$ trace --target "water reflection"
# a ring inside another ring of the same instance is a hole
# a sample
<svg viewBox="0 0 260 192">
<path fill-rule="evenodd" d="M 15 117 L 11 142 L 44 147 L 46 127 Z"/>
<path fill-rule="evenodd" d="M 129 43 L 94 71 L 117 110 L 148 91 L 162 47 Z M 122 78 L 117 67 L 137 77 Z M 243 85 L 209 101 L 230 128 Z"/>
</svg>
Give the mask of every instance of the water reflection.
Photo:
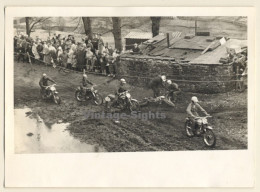
<svg viewBox="0 0 260 192">
<path fill-rule="evenodd" d="M 105 149 L 97 145 L 92 145 L 85 143 L 81 142 L 77 139 L 70 135 L 69 131 L 66 130 L 66 127 L 70 124 L 66 123 L 55 124 L 50 127 L 46 126 L 42 119 L 38 116 L 32 118 L 32 112 L 28 107 L 23 109 L 15 109 L 15 153 L 57 153 L 80 152 L 104 152 Z"/>
</svg>

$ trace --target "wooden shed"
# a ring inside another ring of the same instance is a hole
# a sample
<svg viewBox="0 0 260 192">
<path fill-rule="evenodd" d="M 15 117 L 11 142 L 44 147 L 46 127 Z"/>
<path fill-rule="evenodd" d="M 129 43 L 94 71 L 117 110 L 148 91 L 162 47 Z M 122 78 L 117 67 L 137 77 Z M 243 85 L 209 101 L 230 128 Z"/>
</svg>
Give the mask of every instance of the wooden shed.
<svg viewBox="0 0 260 192">
<path fill-rule="evenodd" d="M 131 32 L 124 37 L 125 38 L 125 42 L 126 50 L 129 50 L 133 48 L 135 43 L 140 44 L 143 42 L 144 42 L 152 38 L 152 33 L 148 32 Z"/>
</svg>

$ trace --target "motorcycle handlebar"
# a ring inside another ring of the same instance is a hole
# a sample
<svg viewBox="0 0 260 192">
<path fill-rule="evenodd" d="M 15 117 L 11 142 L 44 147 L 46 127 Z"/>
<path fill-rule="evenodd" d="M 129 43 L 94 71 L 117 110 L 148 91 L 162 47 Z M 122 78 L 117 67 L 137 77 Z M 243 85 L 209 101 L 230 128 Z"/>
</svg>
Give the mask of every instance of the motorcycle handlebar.
<svg viewBox="0 0 260 192">
<path fill-rule="evenodd" d="M 208 118 L 212 118 L 212 116 L 208 115 L 209 116 L 201 117 L 196 117 L 195 119 Z"/>
<path fill-rule="evenodd" d="M 51 84 L 53 85 L 45 86 L 45 88 L 48 88 L 52 86 L 58 86 L 55 84 Z"/>
</svg>

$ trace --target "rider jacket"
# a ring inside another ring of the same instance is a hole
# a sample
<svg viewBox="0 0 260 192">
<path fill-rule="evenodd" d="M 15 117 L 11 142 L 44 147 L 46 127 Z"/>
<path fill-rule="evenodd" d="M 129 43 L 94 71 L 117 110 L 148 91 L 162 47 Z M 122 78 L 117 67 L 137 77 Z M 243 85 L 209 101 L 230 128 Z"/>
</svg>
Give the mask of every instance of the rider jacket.
<svg viewBox="0 0 260 192">
<path fill-rule="evenodd" d="M 198 110 L 198 109 L 206 115 L 208 115 L 208 113 L 197 103 L 195 103 L 191 102 L 188 106 L 186 112 L 188 113 L 189 117 L 196 118 L 194 117 L 199 117 Z"/>
<path fill-rule="evenodd" d="M 88 78 L 83 77 L 82 80 L 82 85 L 83 87 L 87 87 L 88 84 L 92 85 L 94 84 L 87 79 Z"/>
<path fill-rule="evenodd" d="M 46 78 L 42 77 L 39 82 L 40 87 L 42 88 L 48 86 L 48 81 L 50 81 L 54 83 L 55 83 L 55 81 L 48 77 L 44 77 Z"/>
<path fill-rule="evenodd" d="M 150 84 L 150 88 L 160 88 L 158 87 L 163 86 L 163 82 L 160 76 L 157 77 L 151 80 Z"/>
<path fill-rule="evenodd" d="M 117 90 L 117 94 L 123 93 L 124 92 L 128 90 L 126 86 L 127 85 L 120 85 L 119 89 Z"/>
<path fill-rule="evenodd" d="M 177 91 L 181 90 L 177 87 L 179 86 L 175 83 L 173 83 L 167 86 L 167 90 L 171 92 Z"/>
</svg>

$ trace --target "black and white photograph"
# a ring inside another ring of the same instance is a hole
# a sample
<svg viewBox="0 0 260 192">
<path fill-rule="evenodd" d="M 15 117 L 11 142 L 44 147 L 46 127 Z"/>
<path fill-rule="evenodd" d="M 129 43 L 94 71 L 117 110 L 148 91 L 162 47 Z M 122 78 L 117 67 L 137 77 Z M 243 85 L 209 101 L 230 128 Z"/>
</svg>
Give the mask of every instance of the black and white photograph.
<svg viewBox="0 0 260 192">
<path fill-rule="evenodd" d="M 255 24 L 254 9 L 247 7 L 85 7 L 43 7 L 19 6 L 5 8 L 4 76 L 5 82 L 5 127 L 4 131 L 5 169 L 5 186 L 12 187 L 107 188 L 172 187 L 176 188 L 213 187 L 252 187 L 254 183 L 254 162 L 255 112 L 257 100 L 255 96 Z"/>
<path fill-rule="evenodd" d="M 13 53 L 14 125 L 14 148 L 16 154 L 45 153 L 97 153 L 120 152 L 145 152 L 215 150 L 248 150 L 248 93 L 247 89 L 248 69 L 248 16 L 176 16 L 88 17 L 33 17 L 14 17 L 13 19 Z"/>
</svg>

